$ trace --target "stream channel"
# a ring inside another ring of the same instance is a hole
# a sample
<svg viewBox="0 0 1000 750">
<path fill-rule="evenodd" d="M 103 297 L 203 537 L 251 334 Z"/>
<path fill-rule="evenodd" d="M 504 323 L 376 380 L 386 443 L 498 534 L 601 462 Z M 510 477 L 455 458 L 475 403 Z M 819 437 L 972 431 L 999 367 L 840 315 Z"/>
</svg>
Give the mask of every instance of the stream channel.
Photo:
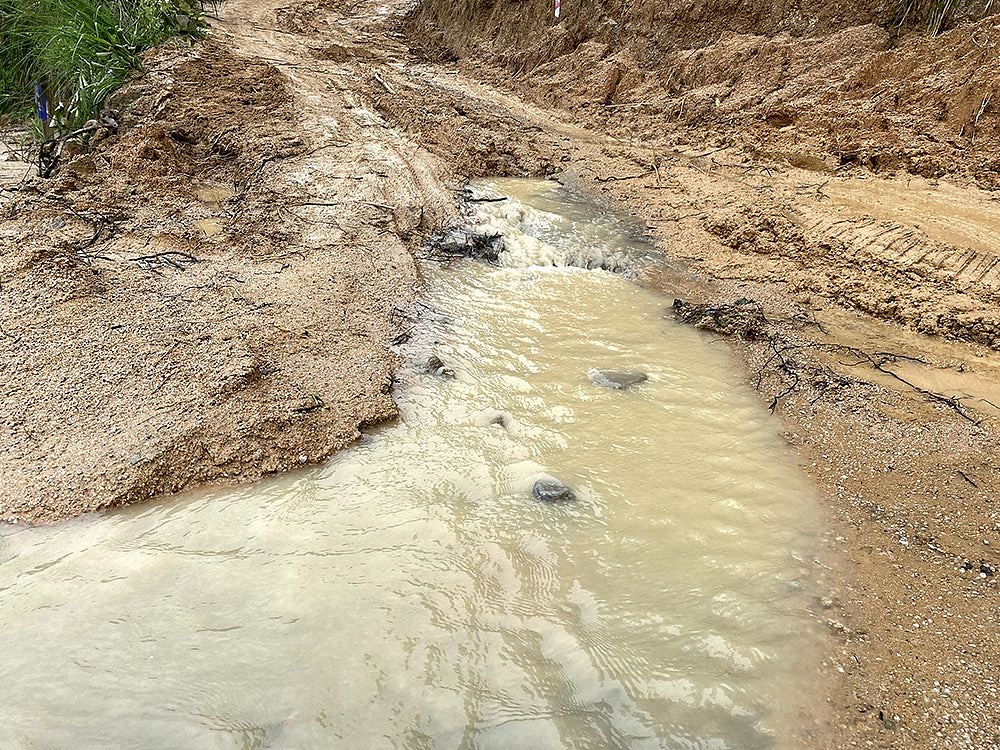
<svg viewBox="0 0 1000 750">
<path fill-rule="evenodd" d="M 471 222 L 506 237 L 499 265 L 469 260 L 427 264 L 421 320 L 404 354 L 396 395 L 402 416 L 325 464 L 238 488 L 214 488 L 45 528 L 0 529 L 0 641 L 2 648 L 0 747 L 10 750 L 339 748 L 544 749 L 553 748 L 784 748 L 815 701 L 820 638 L 809 614 L 821 517 L 811 490 L 779 435 L 779 425 L 745 384 L 724 343 L 668 319 L 670 298 L 642 288 L 623 275 L 587 266 L 630 266 L 652 253 L 638 229 L 549 182 L 501 180 L 476 184 L 477 195 L 508 198 L 473 204 Z M 576 500 L 543 503 L 532 496 L 533 483 L 547 473 L 574 488 Z M 649 379 L 624 390 L 607 388 L 597 370 L 642 371 Z"/>
</svg>

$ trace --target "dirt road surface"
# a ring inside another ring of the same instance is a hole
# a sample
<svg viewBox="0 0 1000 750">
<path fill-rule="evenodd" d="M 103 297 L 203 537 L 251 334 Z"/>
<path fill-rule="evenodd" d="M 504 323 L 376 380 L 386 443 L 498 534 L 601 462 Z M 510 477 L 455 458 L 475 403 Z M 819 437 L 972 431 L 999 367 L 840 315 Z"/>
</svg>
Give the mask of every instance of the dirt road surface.
<svg viewBox="0 0 1000 750">
<path fill-rule="evenodd" d="M 878 97 L 865 99 L 887 124 L 881 138 L 862 128 L 847 146 L 834 126 L 858 107 L 800 84 L 818 44 L 828 60 L 882 33 L 828 18 L 828 37 L 754 40 L 731 32 L 701 53 L 677 52 L 688 64 L 690 91 L 659 91 L 664 76 L 642 70 L 640 49 L 575 42 L 565 26 L 548 25 L 540 41 L 503 55 L 480 39 L 475 65 L 467 54 L 476 26 L 453 27 L 437 2 L 417 17 L 406 2 L 232 0 L 203 44 L 159 49 L 113 103 L 116 122 L 47 180 L 22 180 L 14 169 L 0 175 L 0 354 L 7 386 L 0 394 L 0 518 L 42 523 L 215 481 L 242 481 L 325 458 L 358 437 L 360 428 L 392 417 L 393 344 L 415 323 L 412 304 L 420 286 L 416 257 L 428 235 L 453 219 L 460 185 L 474 175 L 552 176 L 643 221 L 665 257 L 639 280 L 695 302 L 722 306 L 744 297 L 760 302 L 766 319 L 755 328 L 722 329 L 710 316 L 692 320 L 728 339 L 746 364 L 748 381 L 784 420 L 786 434 L 825 501 L 831 530 L 823 560 L 830 592 L 814 609 L 830 630 L 830 650 L 819 679 L 829 686 L 827 704 L 802 717 L 800 743 L 811 748 L 989 748 L 1000 742 L 996 678 L 1000 520 L 992 502 L 1000 491 L 997 422 L 1000 411 L 1000 205 L 995 188 L 997 113 L 962 87 L 937 124 L 976 120 L 978 142 L 929 140 L 906 101 L 887 112 Z M 776 96 L 728 100 L 751 83 L 728 80 L 725 95 L 695 75 L 755 43 L 788 60 L 786 75 L 758 82 Z M 995 55 L 1000 29 L 989 19 L 928 42 L 917 37 L 898 48 L 927 68 L 956 53 Z M 903 69 L 882 42 L 871 58 L 837 74 L 847 80 L 866 64 L 865 94 L 879 93 L 878 71 Z M 612 77 L 609 89 L 565 77 L 582 69 Z M 968 86 L 992 87 L 989 67 Z M 918 102 L 923 71 L 906 95 Z"/>
</svg>

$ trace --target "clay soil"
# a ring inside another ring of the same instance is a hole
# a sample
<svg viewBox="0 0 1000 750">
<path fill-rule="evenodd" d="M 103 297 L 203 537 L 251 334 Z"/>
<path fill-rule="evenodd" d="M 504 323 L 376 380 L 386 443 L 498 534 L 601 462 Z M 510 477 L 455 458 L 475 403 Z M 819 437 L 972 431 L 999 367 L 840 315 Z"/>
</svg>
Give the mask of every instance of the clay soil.
<svg viewBox="0 0 1000 750">
<path fill-rule="evenodd" d="M 822 675 L 827 701 L 801 717 L 798 744 L 815 748 L 990 748 L 1000 743 L 997 656 L 1000 461 L 996 450 L 1000 412 L 1000 182 L 1000 20 L 970 20 L 935 38 L 895 27 L 864 3 L 746 4 L 747 12 L 706 3 L 563 4 L 564 20 L 556 24 L 548 2 L 377 3 L 366 0 L 232 0 L 202 44 L 161 49 L 112 103 L 114 122 L 66 153 L 52 179 L 22 179 L 10 170 L 0 183 L 0 355 L 5 374 L 0 413 L 0 518 L 42 523 L 215 481 L 240 481 L 323 459 L 356 438 L 363 426 L 392 417 L 393 346 L 413 325 L 419 254 L 429 234 L 453 221 L 465 179 L 490 175 L 550 176 L 644 221 L 664 260 L 643 270 L 638 280 L 699 304 L 721 307 L 747 297 L 762 306 L 752 325 L 720 325 L 712 314 L 691 319 L 731 342 L 766 405 L 775 411 L 828 508 L 829 538 L 821 561 L 829 591 L 814 608 L 831 633 Z"/>
</svg>

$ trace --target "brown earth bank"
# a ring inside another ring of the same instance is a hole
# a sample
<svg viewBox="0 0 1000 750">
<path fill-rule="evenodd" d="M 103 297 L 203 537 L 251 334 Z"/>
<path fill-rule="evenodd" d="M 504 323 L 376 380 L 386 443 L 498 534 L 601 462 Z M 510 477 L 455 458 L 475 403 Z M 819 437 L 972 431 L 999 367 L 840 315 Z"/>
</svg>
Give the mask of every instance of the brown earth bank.
<svg viewBox="0 0 1000 750">
<path fill-rule="evenodd" d="M 710 143 L 828 173 L 843 167 L 935 177 L 957 174 L 991 189 L 1000 186 L 1000 23 L 995 15 L 957 27 L 933 39 L 919 32 L 901 36 L 885 3 L 858 1 L 780 3 L 658 0 L 595 3 L 588 0 L 565 0 L 560 20 L 555 18 L 550 0 L 464 0 L 427 0 L 413 16 L 410 29 L 420 48 L 432 58 L 457 60 L 464 71 L 511 89 L 539 104 L 565 108 L 590 127 L 624 137 L 660 139 L 669 134 L 674 143 Z M 976 19 L 993 7 L 987 2 L 962 4 L 966 16 Z"/>
<path fill-rule="evenodd" d="M 356 437 L 361 426 L 391 416 L 392 341 L 406 335 L 418 272 L 414 256 L 428 234 L 454 219 L 456 189 L 471 175 L 551 176 L 645 221 L 665 260 L 641 271 L 640 280 L 692 302 L 679 316 L 731 342 L 746 362 L 749 382 L 784 420 L 788 437 L 829 508 L 828 593 L 814 612 L 830 625 L 831 647 L 821 678 L 829 688 L 828 706 L 803 714 L 799 742 L 804 747 L 988 748 L 1000 743 L 996 638 L 1000 468 L 996 452 L 1000 395 L 1000 206 L 996 192 L 997 103 L 991 96 L 1000 31 L 992 18 L 961 26 L 933 39 L 914 33 L 875 49 L 865 41 L 885 34 L 865 5 L 799 4 L 804 22 L 781 5 L 695 3 L 696 18 L 671 3 L 635 3 L 635 15 L 616 16 L 620 38 L 593 33 L 577 43 L 571 2 L 561 25 L 548 21 L 549 3 L 424 4 L 411 16 L 407 2 L 232 0 L 207 43 L 155 53 L 88 144 L 68 147 L 52 179 L 0 183 L 0 357 L 3 367 L 0 517 L 40 522 L 178 490 L 200 481 L 246 479 L 324 457 Z M 857 138 L 857 156 L 836 146 L 838 133 Z M 876 95 L 888 82 L 903 83 L 904 96 Z M 688 70 L 677 102 L 671 68 Z M 943 120 L 924 105 L 936 99 L 945 104 Z"/>
<path fill-rule="evenodd" d="M 365 136 L 364 126 L 332 102 L 316 123 L 302 117 L 287 77 L 265 61 L 238 55 L 214 39 L 193 49 L 165 48 L 148 60 L 148 71 L 119 93 L 85 154 L 70 159 L 78 144 L 63 149 L 64 165 L 51 180 L 28 180 L 5 189 L 0 230 L 0 353 L 6 384 L 0 416 L 0 519 L 38 522 L 149 498 L 208 480 L 251 478 L 322 459 L 358 437 L 360 427 L 395 416 L 390 389 L 396 360 L 387 345 L 401 330 L 418 276 L 405 239 L 450 205 L 417 182 L 419 175 L 391 143 Z M 337 122 L 325 132 L 327 117 Z"/>
</svg>

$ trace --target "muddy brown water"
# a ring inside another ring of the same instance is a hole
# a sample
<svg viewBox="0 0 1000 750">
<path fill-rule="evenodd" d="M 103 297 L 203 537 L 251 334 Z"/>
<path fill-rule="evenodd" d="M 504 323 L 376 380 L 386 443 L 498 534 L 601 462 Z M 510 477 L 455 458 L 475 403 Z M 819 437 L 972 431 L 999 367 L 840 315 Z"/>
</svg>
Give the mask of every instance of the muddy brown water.
<svg viewBox="0 0 1000 750">
<path fill-rule="evenodd" d="M 0 627 L 2 650 L 0 748 L 32 748 L 740 748 L 785 747 L 816 699 L 817 636 L 810 615 L 818 515 L 811 493 L 779 437 L 777 424 L 745 387 L 723 346 L 664 317 L 669 300 L 608 271 L 564 267 L 565 261 L 639 257 L 649 251 L 626 224 L 544 183 L 504 181 L 477 186 L 483 194 L 512 196 L 505 202 L 478 205 L 476 223 L 505 232 L 510 250 L 498 268 L 468 261 L 430 269 L 421 333 L 406 347 L 398 394 L 402 418 L 324 465 L 240 489 L 213 490 L 51 527 L 0 531 Z M 546 472 L 574 487 L 576 502 L 543 505 L 529 495 L 533 480 Z M 590 380 L 594 368 L 644 371 L 650 379 L 626 392 L 601 388 Z M 433 353 L 455 374 L 447 378 L 424 371 Z"/>
</svg>

